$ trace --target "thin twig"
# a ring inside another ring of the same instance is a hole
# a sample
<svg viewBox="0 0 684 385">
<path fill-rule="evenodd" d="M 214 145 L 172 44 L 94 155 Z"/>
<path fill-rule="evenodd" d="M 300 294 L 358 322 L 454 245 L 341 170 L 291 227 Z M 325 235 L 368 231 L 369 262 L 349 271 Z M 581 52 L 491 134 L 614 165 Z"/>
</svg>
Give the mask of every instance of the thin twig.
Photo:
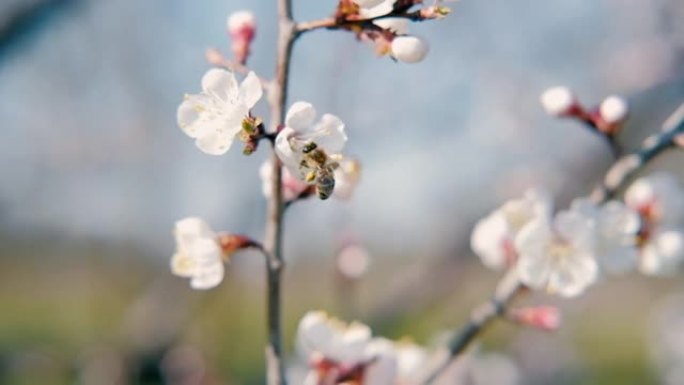
<svg viewBox="0 0 684 385">
<path fill-rule="evenodd" d="M 525 288 L 515 277 L 515 271 L 511 270 L 498 284 L 495 296 L 490 300 L 475 308 L 468 323 L 457 332 L 448 345 L 447 351 L 440 357 L 436 359 L 437 364 L 432 366 L 422 383 L 430 384 L 447 368 L 451 361 L 460 355 L 486 328 L 492 321 L 505 315 L 510 304 Z M 644 167 L 647 163 L 665 150 L 674 146 L 678 136 L 684 135 L 684 103 L 665 121 L 661 132 L 646 139 L 640 150 L 632 154 L 617 160 L 607 173 L 603 183 L 592 192 L 592 198 L 597 204 L 602 203 L 614 196 L 617 191 L 628 183 L 634 175 Z"/>
<path fill-rule="evenodd" d="M 281 275 L 284 264 L 282 254 L 282 227 L 283 209 L 282 186 L 282 165 L 274 151 L 271 157 L 272 173 L 272 189 L 268 203 L 268 208 L 264 249 L 273 259 L 273 263 L 267 264 L 267 279 L 268 283 L 267 296 L 267 320 L 268 343 L 266 350 L 267 380 L 267 385 L 286 385 L 286 381 L 282 347 L 281 302 Z M 292 7 L 291 0 L 277 0 L 279 29 L 275 80 L 269 89 L 269 100 L 271 104 L 271 115 L 270 132 L 275 133 L 284 120 L 291 54 L 294 42 L 298 36 L 292 16 Z"/>
<path fill-rule="evenodd" d="M 506 314 L 508 307 L 518 295 L 525 291 L 525 286 L 520 283 L 517 277 L 517 273 L 513 268 L 503 277 L 497 286 L 497 290 L 492 298 L 476 307 L 472 312 L 469 320 L 452 338 L 449 342 L 446 351 L 435 357 L 426 377 L 422 383 L 429 384 L 433 383 L 443 372 L 449 365 L 454 358 L 458 356 L 496 319 Z"/>
<path fill-rule="evenodd" d="M 603 202 L 611 198 L 637 174 L 647 163 L 667 149 L 675 146 L 675 138 L 684 133 L 684 103 L 665 121 L 662 127 L 662 131 L 647 138 L 643 143 L 639 150 L 616 161 L 607 172 L 602 183 L 593 191 L 591 197 L 593 201 L 598 203 Z"/>
<path fill-rule="evenodd" d="M 341 19 L 331 17 L 310 21 L 297 23 L 297 31 L 301 33 L 321 29 L 327 29 L 332 30 L 349 28 L 354 26 L 365 27 L 372 27 L 374 21 L 390 18 L 399 18 L 408 19 L 414 21 L 421 21 L 426 20 L 419 11 L 412 12 L 408 13 L 395 11 L 384 15 L 369 18 L 365 18 L 351 19 L 353 18 Z"/>
</svg>

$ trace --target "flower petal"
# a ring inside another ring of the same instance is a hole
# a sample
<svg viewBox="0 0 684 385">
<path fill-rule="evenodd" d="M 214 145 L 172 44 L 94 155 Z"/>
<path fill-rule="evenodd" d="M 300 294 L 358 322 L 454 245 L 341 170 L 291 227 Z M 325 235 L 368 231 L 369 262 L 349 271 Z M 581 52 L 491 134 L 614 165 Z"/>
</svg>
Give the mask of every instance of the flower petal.
<svg viewBox="0 0 684 385">
<path fill-rule="evenodd" d="M 195 261 L 191 258 L 185 253 L 177 252 L 172 256 L 171 263 L 171 269 L 173 274 L 181 277 L 188 278 L 192 277 L 195 271 L 196 266 Z"/>
<path fill-rule="evenodd" d="M 303 136 L 306 137 L 310 137 L 320 147 L 330 154 L 336 154 L 342 151 L 348 139 L 344 129 L 345 125 L 339 117 L 331 114 L 324 114 L 319 122 L 315 126 L 311 134 Z"/>
<path fill-rule="evenodd" d="M 328 317 L 324 312 L 316 311 L 312 311 L 305 314 L 298 326 L 296 339 L 298 348 L 308 359 L 310 354 L 317 353 L 327 354 L 330 349 L 336 331 L 332 328 Z"/>
<path fill-rule="evenodd" d="M 598 274 L 598 266 L 595 260 L 591 254 L 574 254 L 565 257 L 554 269 L 549 278 L 548 288 L 550 292 L 557 293 L 566 297 L 573 297 L 579 295 L 589 286 L 596 281 Z"/>
<path fill-rule="evenodd" d="M 237 82 L 233 73 L 222 69 L 213 68 L 206 72 L 202 79 L 202 89 L 207 94 L 218 98 L 224 101 L 228 101 L 234 99 L 238 92 L 238 87 Z"/>
<path fill-rule="evenodd" d="M 283 163 L 292 173 L 294 175 L 300 178 L 303 178 L 299 169 L 299 166 L 302 158 L 300 153 L 293 151 L 293 150 L 290 144 L 290 139 L 296 135 L 295 130 L 289 127 L 285 127 L 277 136 L 275 142 L 275 151 L 279 158 Z"/>
<path fill-rule="evenodd" d="M 183 131 L 187 135 L 192 138 L 196 138 L 202 135 L 206 131 L 203 122 L 207 120 L 206 110 L 210 102 L 207 96 L 203 95 L 186 95 L 185 99 L 179 106 L 177 110 L 177 124 Z"/>
<path fill-rule="evenodd" d="M 302 133 L 309 131 L 310 127 L 313 123 L 316 116 L 316 111 L 310 103 L 300 101 L 294 103 L 289 109 L 286 116 L 285 123 L 286 127 L 290 127 L 297 132 Z"/>
<path fill-rule="evenodd" d="M 259 79 L 256 74 L 252 71 L 250 71 L 241 84 L 239 88 L 239 95 L 241 100 L 247 107 L 249 109 L 253 108 L 256 103 L 260 100 L 263 94 L 263 90 Z"/>
<path fill-rule="evenodd" d="M 504 246 L 506 241 L 511 242 L 512 233 L 503 214 L 499 211 L 491 214 L 477 223 L 471 235 L 470 244 L 473 251 L 478 255 L 485 266 L 494 269 L 499 269 L 506 266 L 506 253 Z"/>
<path fill-rule="evenodd" d="M 222 155 L 226 153 L 230 148 L 234 140 L 234 136 L 226 135 L 219 132 L 212 132 L 208 134 L 196 139 L 196 144 L 199 149 L 205 153 L 211 155 Z"/>
</svg>

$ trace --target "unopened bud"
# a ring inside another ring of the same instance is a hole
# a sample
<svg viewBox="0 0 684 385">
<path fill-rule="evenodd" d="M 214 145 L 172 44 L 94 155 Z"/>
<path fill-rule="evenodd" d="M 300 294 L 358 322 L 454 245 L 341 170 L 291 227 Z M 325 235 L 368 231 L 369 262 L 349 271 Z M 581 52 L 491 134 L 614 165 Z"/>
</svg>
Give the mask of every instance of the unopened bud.
<svg viewBox="0 0 684 385">
<path fill-rule="evenodd" d="M 440 6 L 430 6 L 420 10 L 420 16 L 424 19 L 439 19 L 443 18 L 448 15 L 452 11 L 448 7 Z"/>
<path fill-rule="evenodd" d="M 566 116 L 571 114 L 578 106 L 576 97 L 570 89 L 562 86 L 549 88 L 540 96 L 540 101 L 544 109 L 549 115 L 556 116 Z"/>
<path fill-rule="evenodd" d="M 599 107 L 599 112 L 602 118 L 606 123 L 611 124 L 618 124 L 624 122 L 628 115 L 628 105 L 625 99 L 618 96 L 610 96 L 601 103 Z"/>
<path fill-rule="evenodd" d="M 243 249 L 256 246 L 258 244 L 250 238 L 246 236 L 237 234 L 223 233 L 218 235 L 217 241 L 222 251 L 223 256 L 226 261 L 230 260 L 231 256 L 237 251 Z"/>
<path fill-rule="evenodd" d="M 249 56 L 251 43 L 256 33 L 256 19 L 254 15 L 251 11 L 239 11 L 230 15 L 227 21 L 228 32 L 232 41 L 232 50 L 236 61 L 242 64 L 244 64 Z"/>
<path fill-rule="evenodd" d="M 628 116 L 628 104 L 623 98 L 616 96 L 610 96 L 603 101 L 593 115 L 595 125 L 599 131 L 605 134 L 612 135 L 616 134 L 622 127 Z"/>
<path fill-rule="evenodd" d="M 408 63 L 416 63 L 422 61 L 427 55 L 429 51 L 429 45 L 424 39 L 414 36 L 400 36 L 393 39 L 391 45 L 391 52 L 392 56 L 401 61 Z"/>
<path fill-rule="evenodd" d="M 547 331 L 555 331 L 560 327 L 561 321 L 561 316 L 560 312 L 556 307 L 550 306 L 539 306 L 537 307 L 531 307 L 512 309 L 509 314 L 510 319 L 520 324 L 542 330 Z"/>
</svg>

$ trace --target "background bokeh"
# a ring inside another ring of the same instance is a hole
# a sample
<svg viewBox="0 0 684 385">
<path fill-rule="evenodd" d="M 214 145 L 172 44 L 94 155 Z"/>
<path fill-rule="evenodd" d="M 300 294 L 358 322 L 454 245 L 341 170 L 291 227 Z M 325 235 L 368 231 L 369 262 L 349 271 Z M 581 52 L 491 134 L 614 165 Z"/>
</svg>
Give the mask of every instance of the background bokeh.
<svg viewBox="0 0 684 385">
<path fill-rule="evenodd" d="M 199 91 L 199 80 L 207 68 L 203 51 L 210 46 L 229 52 L 224 20 L 230 12 L 245 8 L 255 11 L 260 23 L 249 66 L 265 77 L 272 73 L 276 32 L 274 2 L 251 0 L 3 0 L 0 4 L 0 338 L 0 384 L 250 384 L 263 382 L 264 304 L 263 264 L 258 254 L 244 253 L 234 259 L 224 284 L 211 292 L 191 292 L 185 281 L 172 277 L 168 269 L 173 221 L 190 214 L 205 217 L 215 228 L 262 235 L 265 210 L 257 171 L 267 151 L 246 158 L 237 150 L 219 158 L 201 154 L 175 124 L 175 110 L 184 93 Z M 399 64 L 375 56 L 372 49 L 346 33 L 323 31 L 305 35 L 295 46 L 289 101 L 310 100 L 319 110 L 341 116 L 349 128 L 349 152 L 363 161 L 363 181 L 351 202 L 309 201 L 293 206 L 286 219 L 286 338 L 290 346 L 297 320 L 307 309 L 324 308 L 346 319 L 359 318 L 390 338 L 408 337 L 427 344 L 439 333 L 461 323 L 470 307 L 488 295 L 497 277 L 480 265 L 467 246 L 473 222 L 505 200 L 534 185 L 545 185 L 555 193 L 559 207 L 592 189 L 612 160 L 604 142 L 574 123 L 550 119 L 537 100 L 544 88 L 561 84 L 571 86 L 585 103 L 592 104 L 613 93 L 627 96 L 633 114 L 622 136 L 627 148 L 633 148 L 684 100 L 684 5 L 680 0 L 584 0 L 557 2 L 534 0 L 465 0 L 449 4 L 455 11 L 444 21 L 412 25 L 411 29 L 431 42 L 430 56 L 418 65 Z M 557 334 L 540 334 L 503 325 L 483 340 L 482 350 L 504 351 L 518 366 L 526 384 L 684 384 L 684 378 L 662 370 L 660 341 L 663 322 L 684 334 L 684 323 L 672 314 L 684 307 L 682 278 L 648 279 L 630 276 L 602 283 L 578 300 L 562 301 L 538 295 L 530 303 L 558 303 L 566 313 L 565 327 Z M 335 272 L 335 255 L 349 241 L 365 246 L 372 258 L 369 272 L 356 282 L 343 281 Z M 335 6 L 334 0 L 294 0 L 297 20 L 327 16 Z M 684 175 L 682 154 L 659 157 L 652 167 Z"/>
</svg>

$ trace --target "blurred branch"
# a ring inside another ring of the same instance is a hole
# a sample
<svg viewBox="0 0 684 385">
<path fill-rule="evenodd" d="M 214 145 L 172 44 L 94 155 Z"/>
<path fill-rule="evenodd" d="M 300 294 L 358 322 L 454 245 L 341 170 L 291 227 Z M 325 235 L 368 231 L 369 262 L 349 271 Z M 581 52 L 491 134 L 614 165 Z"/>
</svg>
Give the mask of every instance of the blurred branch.
<svg viewBox="0 0 684 385">
<path fill-rule="evenodd" d="M 455 357 L 459 356 L 494 320 L 506 314 L 508 307 L 518 295 L 524 293 L 525 287 L 518 280 L 516 271 L 513 269 L 508 271 L 498 284 L 494 295 L 490 300 L 483 303 L 476 307 L 472 312 L 469 320 L 452 338 L 448 343 L 447 350 L 433 359 L 432 365 L 425 380 L 421 383 L 429 384 L 433 383 L 444 371 Z"/>
<path fill-rule="evenodd" d="M 603 202 L 613 197 L 619 189 L 623 187 L 629 181 L 654 158 L 666 150 L 673 147 L 679 143 L 676 142 L 684 140 L 684 103 L 664 122 L 661 133 L 652 135 L 645 139 L 640 149 L 632 154 L 623 157 L 616 161 L 608 171 L 601 185 L 595 188 L 591 196 L 592 200 L 598 203 Z"/>
<path fill-rule="evenodd" d="M 23 37 L 34 30 L 43 26 L 55 12 L 67 6 L 75 4 L 78 0 L 41 0 L 27 1 L 23 0 L 21 1 L 14 1 L 15 5 L 7 4 L 0 5 L 0 55 Z"/>
<path fill-rule="evenodd" d="M 662 132 L 652 135 L 645 140 L 640 150 L 616 161 L 607 173 L 603 183 L 592 194 L 592 199 L 597 203 L 602 203 L 609 199 L 651 160 L 669 148 L 684 145 L 684 103 L 663 124 Z M 475 308 L 471 314 L 470 320 L 454 336 L 448 344 L 446 352 L 435 359 L 436 363 L 428 372 L 426 379 L 421 383 L 430 384 L 447 368 L 451 361 L 462 353 L 486 328 L 494 320 L 506 314 L 508 306 L 519 294 L 524 293 L 525 287 L 518 281 L 515 270 L 511 270 L 500 282 L 493 298 Z"/>
</svg>

